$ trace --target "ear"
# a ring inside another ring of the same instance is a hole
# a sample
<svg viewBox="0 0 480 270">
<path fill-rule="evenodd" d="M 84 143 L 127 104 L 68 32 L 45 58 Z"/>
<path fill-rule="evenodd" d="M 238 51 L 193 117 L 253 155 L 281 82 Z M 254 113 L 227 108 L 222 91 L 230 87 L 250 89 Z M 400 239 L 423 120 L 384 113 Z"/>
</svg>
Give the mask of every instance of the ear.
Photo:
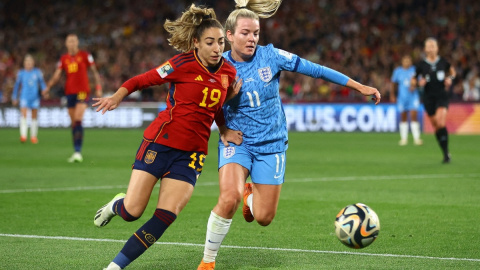
<svg viewBox="0 0 480 270">
<path fill-rule="evenodd" d="M 231 30 L 227 30 L 226 32 L 226 36 L 227 40 L 231 43 L 233 42 L 233 32 L 232 34 Z"/>
<path fill-rule="evenodd" d="M 199 40 L 198 42 L 197 38 L 193 38 L 194 47 L 198 49 L 199 47 Z"/>
</svg>

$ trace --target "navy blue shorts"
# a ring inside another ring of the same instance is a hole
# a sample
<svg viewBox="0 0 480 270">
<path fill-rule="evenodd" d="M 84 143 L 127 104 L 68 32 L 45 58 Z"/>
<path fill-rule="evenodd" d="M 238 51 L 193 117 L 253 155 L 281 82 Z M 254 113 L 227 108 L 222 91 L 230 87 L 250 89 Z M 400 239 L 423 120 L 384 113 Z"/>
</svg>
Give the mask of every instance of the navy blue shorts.
<svg viewBox="0 0 480 270">
<path fill-rule="evenodd" d="M 159 144 L 154 143 L 143 140 L 137 152 L 136 158 L 132 168 L 150 173 L 159 179 L 166 178 L 170 178 L 187 182 L 195 186 L 196 182 L 202 171 L 206 156 L 203 152 L 183 151 Z"/>
<path fill-rule="evenodd" d="M 88 103 L 90 99 L 90 97 L 88 93 L 86 92 L 80 92 L 77 94 L 66 95 L 67 101 L 67 108 L 71 108 L 75 107 L 77 103 Z"/>
</svg>

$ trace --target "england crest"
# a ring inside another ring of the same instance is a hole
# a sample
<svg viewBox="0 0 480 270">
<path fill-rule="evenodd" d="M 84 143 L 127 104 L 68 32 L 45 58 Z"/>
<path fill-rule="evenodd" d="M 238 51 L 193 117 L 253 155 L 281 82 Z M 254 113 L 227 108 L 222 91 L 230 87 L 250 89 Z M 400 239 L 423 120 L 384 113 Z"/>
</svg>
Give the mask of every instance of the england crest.
<svg viewBox="0 0 480 270">
<path fill-rule="evenodd" d="M 269 83 L 273 76 L 272 77 L 272 73 L 270 67 L 264 67 L 266 68 L 262 68 L 258 69 L 258 73 L 262 81 Z"/>
<path fill-rule="evenodd" d="M 225 147 L 223 150 L 223 157 L 227 159 L 231 157 L 235 154 L 235 147 L 229 146 L 231 147 Z"/>
</svg>

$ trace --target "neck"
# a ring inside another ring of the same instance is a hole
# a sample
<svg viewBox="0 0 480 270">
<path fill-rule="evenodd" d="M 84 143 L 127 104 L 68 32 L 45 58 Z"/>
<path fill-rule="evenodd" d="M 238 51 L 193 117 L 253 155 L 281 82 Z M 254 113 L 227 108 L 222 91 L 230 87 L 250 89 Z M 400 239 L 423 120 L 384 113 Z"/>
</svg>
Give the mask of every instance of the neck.
<svg viewBox="0 0 480 270">
<path fill-rule="evenodd" d="M 437 58 L 439 56 L 435 55 L 427 55 L 427 60 L 431 62 L 434 62 Z"/>
<path fill-rule="evenodd" d="M 68 50 L 68 52 L 70 55 L 74 55 L 78 53 L 79 49 L 70 49 L 72 50 Z"/>
</svg>

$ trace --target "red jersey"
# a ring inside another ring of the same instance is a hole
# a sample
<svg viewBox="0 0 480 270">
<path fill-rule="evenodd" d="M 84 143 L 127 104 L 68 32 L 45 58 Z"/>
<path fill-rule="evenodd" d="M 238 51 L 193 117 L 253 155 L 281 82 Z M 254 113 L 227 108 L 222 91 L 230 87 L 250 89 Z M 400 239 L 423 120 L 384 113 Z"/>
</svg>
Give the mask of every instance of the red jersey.
<svg viewBox="0 0 480 270">
<path fill-rule="evenodd" d="M 211 126 L 214 120 L 220 127 L 226 123 L 223 117 L 222 106 L 226 97 L 228 88 L 235 79 L 236 71 L 232 64 L 222 57 L 218 66 L 213 70 L 204 66 L 198 58 L 194 50 L 189 52 L 177 55 L 158 67 L 140 75 L 136 76 L 125 82 L 122 86 L 128 89 L 128 93 L 154 85 L 158 85 L 169 82 L 169 92 L 166 99 L 167 108 L 158 114 L 157 118 L 148 126 L 144 133 L 144 139 L 150 141 L 184 151 L 197 151 L 207 154 L 208 148 L 208 141 L 211 131 Z"/>
<path fill-rule="evenodd" d="M 87 52 L 83 51 L 79 51 L 74 55 L 66 54 L 62 55 L 60 60 L 57 65 L 57 68 L 65 71 L 66 73 L 65 94 L 68 95 L 74 94 L 78 94 L 82 92 L 90 93 L 90 89 L 87 70 L 90 66 L 94 65 L 94 60 L 92 56 Z"/>
</svg>

